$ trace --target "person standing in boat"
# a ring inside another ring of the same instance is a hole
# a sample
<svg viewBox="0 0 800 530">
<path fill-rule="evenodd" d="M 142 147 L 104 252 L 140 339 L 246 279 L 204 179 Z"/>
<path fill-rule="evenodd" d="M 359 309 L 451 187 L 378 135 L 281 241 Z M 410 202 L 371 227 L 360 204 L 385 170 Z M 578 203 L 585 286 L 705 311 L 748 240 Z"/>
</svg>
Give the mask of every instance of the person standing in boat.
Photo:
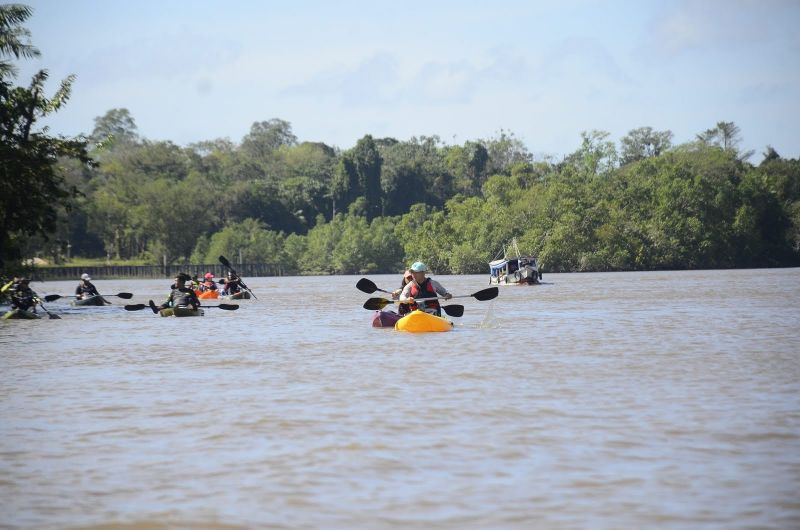
<svg viewBox="0 0 800 530">
<path fill-rule="evenodd" d="M 166 309 L 172 307 L 190 307 L 195 310 L 200 306 L 200 302 L 194 290 L 186 286 L 186 282 L 192 279 L 187 273 L 178 273 L 175 277 L 171 292 L 165 302 L 158 306 L 158 310 Z"/>
<path fill-rule="evenodd" d="M 30 288 L 29 284 L 30 280 L 24 277 L 18 280 L 8 291 L 10 293 L 11 303 L 11 310 L 18 309 L 24 311 L 28 311 L 36 313 L 37 296 L 35 292 Z"/>
<path fill-rule="evenodd" d="M 423 262 L 415 262 L 410 268 L 412 279 L 403 289 L 399 297 L 399 302 L 408 304 L 411 311 L 419 309 L 437 316 L 441 316 L 441 306 L 435 297 L 440 296 L 447 300 L 451 299 L 452 295 L 437 281 L 426 277 L 427 268 Z M 431 300 L 426 300 L 422 302 L 421 307 L 415 301 L 416 298 L 434 298 Z"/>
<path fill-rule="evenodd" d="M 93 296 L 99 296 L 99 293 L 96 288 L 91 282 L 91 278 L 88 273 L 83 273 L 80 280 L 79 284 L 75 290 L 75 294 L 78 300 L 89 298 Z"/>
</svg>

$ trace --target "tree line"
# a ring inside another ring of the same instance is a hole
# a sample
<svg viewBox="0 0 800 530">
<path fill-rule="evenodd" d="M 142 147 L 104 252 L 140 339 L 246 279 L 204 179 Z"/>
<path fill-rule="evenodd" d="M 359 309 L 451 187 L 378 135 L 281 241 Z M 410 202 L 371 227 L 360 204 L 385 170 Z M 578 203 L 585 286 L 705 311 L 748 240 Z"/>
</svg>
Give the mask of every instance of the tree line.
<svg viewBox="0 0 800 530">
<path fill-rule="evenodd" d="M 768 146 L 757 166 L 749 161 L 754 154 L 740 151 L 741 133 L 733 122 L 719 122 L 690 141 L 674 146 L 672 132 L 643 127 L 631 130 L 616 145 L 603 130 L 583 132 L 577 149 L 563 158 L 537 160 L 513 133 L 501 131 L 493 137 L 450 146 L 434 135 L 402 140 L 366 135 L 346 150 L 320 143 L 299 141 L 287 120 L 256 121 L 242 140 L 216 139 L 185 146 L 142 138 L 129 111 L 121 107 L 96 118 L 92 133 L 67 140 L 35 132 L 34 124 L 69 98 L 70 78 L 52 98 L 43 98 L 44 73 L 27 87 L 15 87 L 13 71 L 0 68 L 0 136 L 3 148 L 0 211 L 4 225 L 0 251 L 6 271 L 18 266 L 23 257 L 40 256 L 59 263 L 76 256 L 154 263 L 211 263 L 221 254 L 246 262 L 275 264 L 291 274 L 347 274 L 397 272 L 412 261 L 423 260 L 437 273 L 481 273 L 507 242 L 516 237 L 522 250 L 538 256 L 546 271 L 637 270 L 798 265 L 800 261 L 800 161 L 784 158 Z M 26 57 L 19 46 L 4 46 L 0 39 L 0 55 Z M 26 18 L 0 18 L 0 29 L 16 27 Z"/>
</svg>

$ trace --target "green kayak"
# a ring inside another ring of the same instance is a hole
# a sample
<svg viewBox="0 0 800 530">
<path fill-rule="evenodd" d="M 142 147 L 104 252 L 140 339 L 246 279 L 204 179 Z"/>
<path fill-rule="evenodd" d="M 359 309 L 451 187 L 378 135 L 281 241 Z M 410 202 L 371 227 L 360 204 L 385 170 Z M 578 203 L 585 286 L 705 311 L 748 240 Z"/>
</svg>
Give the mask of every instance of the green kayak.
<svg viewBox="0 0 800 530">
<path fill-rule="evenodd" d="M 98 306 L 111 305 L 111 303 L 106 300 L 100 295 L 95 295 L 86 298 L 74 300 L 72 303 L 73 306 Z"/>
<path fill-rule="evenodd" d="M 18 309 L 13 309 L 5 313 L 2 317 L 2 319 L 41 319 L 41 316 L 34 312 Z"/>
<path fill-rule="evenodd" d="M 167 308 L 159 311 L 161 317 L 168 317 L 172 316 L 179 317 L 190 317 L 203 316 L 205 312 L 201 309 L 194 309 L 186 307 L 176 307 L 172 308 Z"/>
</svg>

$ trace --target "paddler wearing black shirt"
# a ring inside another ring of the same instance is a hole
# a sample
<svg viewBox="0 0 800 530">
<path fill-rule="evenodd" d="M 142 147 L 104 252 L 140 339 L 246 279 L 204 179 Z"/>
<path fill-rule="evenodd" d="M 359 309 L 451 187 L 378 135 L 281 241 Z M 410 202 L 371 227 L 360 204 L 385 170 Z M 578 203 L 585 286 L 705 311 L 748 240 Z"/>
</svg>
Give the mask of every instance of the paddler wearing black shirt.
<svg viewBox="0 0 800 530">
<path fill-rule="evenodd" d="M 195 310 L 200 306 L 200 302 L 195 293 L 191 288 L 185 286 L 185 283 L 191 279 L 189 275 L 185 273 L 179 273 L 175 278 L 175 282 L 169 296 L 164 303 L 157 307 L 160 309 L 166 309 L 172 307 L 190 307 Z"/>
</svg>

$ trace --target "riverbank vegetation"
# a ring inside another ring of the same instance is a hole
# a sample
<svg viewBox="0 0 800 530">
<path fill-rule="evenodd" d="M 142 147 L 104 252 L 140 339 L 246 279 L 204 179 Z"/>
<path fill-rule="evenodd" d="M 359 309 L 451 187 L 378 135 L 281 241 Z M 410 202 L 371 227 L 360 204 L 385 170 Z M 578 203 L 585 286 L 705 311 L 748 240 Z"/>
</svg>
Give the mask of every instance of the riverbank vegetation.
<svg viewBox="0 0 800 530">
<path fill-rule="evenodd" d="M 583 132 L 579 149 L 560 160 L 536 160 L 513 134 L 502 132 L 494 138 L 450 146 L 431 136 L 402 140 L 365 136 L 348 150 L 296 140 L 289 123 L 278 119 L 256 123 L 238 145 L 225 139 L 186 147 L 139 138 L 130 113 L 118 108 L 98 120 L 91 137 L 96 168 L 76 163 L 63 165 L 65 179 L 83 194 L 59 210 L 57 229 L 31 249 L 58 261 L 65 258 L 67 241 L 72 254 L 159 263 L 211 263 L 222 253 L 244 262 L 273 263 L 296 273 L 346 274 L 399 271 L 411 260 L 425 260 L 437 273 L 480 273 L 508 240 L 516 237 L 522 249 L 535 254 L 549 271 L 632 270 L 782 266 L 798 264 L 800 237 L 800 161 L 783 159 L 769 147 L 757 166 L 738 150 L 739 132 L 734 123 L 723 122 L 688 143 L 672 146 L 670 132 L 644 128 L 632 130 L 617 147 L 604 131 Z"/>
<path fill-rule="evenodd" d="M 58 265 L 78 258 L 153 264 L 213 263 L 221 253 L 240 263 L 274 263 L 287 272 L 301 274 L 345 274 L 399 272 L 411 261 L 423 260 L 437 273 L 483 273 L 505 243 L 516 237 L 521 250 L 537 255 L 546 271 L 594 271 L 791 266 L 800 265 L 800 160 L 785 159 L 768 145 L 760 155 L 740 151 L 741 131 L 733 122 L 720 122 L 688 141 L 674 145 L 673 133 L 640 126 L 615 143 L 607 132 L 592 130 L 581 133 L 576 151 L 562 157 L 535 157 L 514 133 L 502 130 L 492 137 L 451 145 L 432 135 L 403 140 L 365 135 L 348 149 L 297 139 L 288 120 L 257 121 L 238 143 L 224 137 L 186 146 L 141 137 L 131 112 L 121 107 L 96 118 L 92 133 L 70 141 L 35 132 L 35 123 L 68 99 L 70 78 L 51 100 L 40 98 L 45 77 L 26 88 L 12 86 L 13 75 L 1 69 L 2 175 L 3 260 L 8 264 L 36 256 Z"/>
</svg>

